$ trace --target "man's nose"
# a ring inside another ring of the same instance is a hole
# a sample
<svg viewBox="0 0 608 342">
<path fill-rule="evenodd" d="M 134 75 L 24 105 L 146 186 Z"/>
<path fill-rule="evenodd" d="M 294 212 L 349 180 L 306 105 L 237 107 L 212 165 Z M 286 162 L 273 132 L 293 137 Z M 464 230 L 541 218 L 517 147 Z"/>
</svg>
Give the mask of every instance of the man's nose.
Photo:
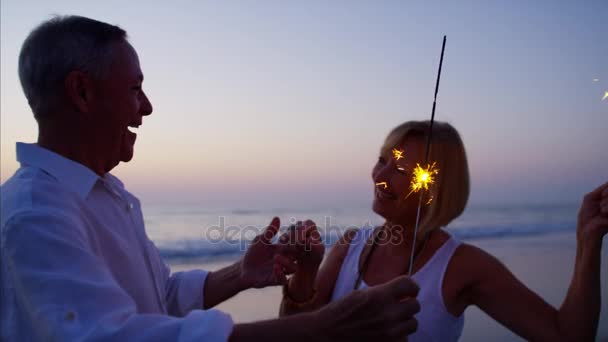
<svg viewBox="0 0 608 342">
<path fill-rule="evenodd" d="M 152 104 L 151 103 L 148 98 L 146 94 L 142 92 L 142 102 L 141 109 L 140 111 L 142 116 L 146 116 L 151 114 L 153 110 Z"/>
</svg>

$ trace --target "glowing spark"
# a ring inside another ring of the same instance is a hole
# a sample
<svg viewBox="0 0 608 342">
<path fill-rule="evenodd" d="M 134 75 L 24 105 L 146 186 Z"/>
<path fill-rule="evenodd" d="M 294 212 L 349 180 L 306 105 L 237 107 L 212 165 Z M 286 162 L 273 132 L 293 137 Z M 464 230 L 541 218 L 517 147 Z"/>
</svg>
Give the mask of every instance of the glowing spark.
<svg viewBox="0 0 608 342">
<path fill-rule="evenodd" d="M 403 158 L 403 150 L 398 150 L 395 148 L 392 149 L 393 157 L 397 160 Z"/>
<path fill-rule="evenodd" d="M 431 196 L 427 202 L 426 205 L 432 204 L 430 203 L 433 201 L 433 197 Z"/>
<path fill-rule="evenodd" d="M 431 165 L 427 165 L 427 168 L 422 168 L 418 163 L 414 170 L 414 174 L 411 183 L 411 189 L 416 192 L 422 189 L 428 190 L 429 184 L 433 184 L 435 180 L 434 175 L 438 174 L 439 169 L 435 169 L 435 162 Z"/>
<path fill-rule="evenodd" d="M 382 186 L 381 185 L 385 188 L 383 189 L 387 189 L 387 187 L 388 187 L 386 182 L 380 182 L 375 184 L 378 186 Z"/>
<path fill-rule="evenodd" d="M 608 91 L 605 91 L 605 93 L 602 99 L 602 101 L 608 98 Z"/>
<path fill-rule="evenodd" d="M 435 168 L 435 163 L 429 165 L 428 164 L 426 168 L 422 168 L 418 163 L 414 170 L 410 186 L 411 190 L 406 197 L 407 198 L 413 193 L 420 191 L 422 189 L 428 190 L 429 186 L 434 183 L 435 179 L 434 175 L 438 175 L 439 170 Z"/>
</svg>

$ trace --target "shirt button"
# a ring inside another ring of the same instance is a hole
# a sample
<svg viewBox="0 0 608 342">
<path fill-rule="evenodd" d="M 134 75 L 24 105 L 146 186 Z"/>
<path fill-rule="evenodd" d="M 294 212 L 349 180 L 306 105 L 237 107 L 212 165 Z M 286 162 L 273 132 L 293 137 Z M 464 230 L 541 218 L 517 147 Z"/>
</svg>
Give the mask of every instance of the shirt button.
<svg viewBox="0 0 608 342">
<path fill-rule="evenodd" d="M 133 203 L 128 203 L 127 209 L 130 210 L 132 210 L 134 207 Z"/>
<path fill-rule="evenodd" d="M 75 320 L 76 316 L 77 315 L 73 312 L 71 311 L 67 313 L 66 312 L 65 319 L 66 321 L 70 321 L 70 322 Z"/>
</svg>

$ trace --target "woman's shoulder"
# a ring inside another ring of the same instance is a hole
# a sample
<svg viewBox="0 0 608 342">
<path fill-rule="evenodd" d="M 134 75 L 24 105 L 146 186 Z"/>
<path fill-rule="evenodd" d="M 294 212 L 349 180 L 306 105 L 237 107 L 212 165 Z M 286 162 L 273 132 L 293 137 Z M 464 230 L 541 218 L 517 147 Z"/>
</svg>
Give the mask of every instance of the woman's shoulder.
<svg viewBox="0 0 608 342">
<path fill-rule="evenodd" d="M 355 244 L 364 243 L 367 237 L 375 231 L 376 231 L 376 228 L 352 228 L 345 231 L 340 238 L 336 244 L 331 248 L 328 259 L 336 261 L 342 262 L 348 253 L 351 244 Z"/>
<path fill-rule="evenodd" d="M 469 243 L 461 242 L 453 254 L 448 270 L 450 273 L 459 275 L 458 277 L 462 283 L 461 286 L 471 286 L 483 279 L 492 276 L 496 270 L 497 271 L 505 267 L 496 257 L 482 249 Z"/>
<path fill-rule="evenodd" d="M 482 249 L 474 245 L 464 242 L 460 242 L 459 247 L 454 251 L 454 256 L 462 261 L 469 263 L 475 261 L 481 263 L 485 263 L 492 262 L 498 260 L 494 256 Z"/>
<path fill-rule="evenodd" d="M 336 249 L 341 252 L 346 253 L 350 245 L 356 239 L 360 239 L 365 234 L 367 230 L 372 229 L 373 228 L 350 228 L 345 231 L 337 242 L 332 249 Z"/>
<path fill-rule="evenodd" d="M 357 229 L 355 228 L 351 228 L 347 230 L 346 230 L 342 236 L 340 240 L 345 243 L 351 243 L 356 236 L 365 228 L 361 228 Z"/>
<path fill-rule="evenodd" d="M 474 294 L 484 280 L 492 277 L 500 267 L 501 263 L 493 256 L 489 253 L 478 247 L 468 243 L 460 242 L 453 254 L 448 265 L 444 278 L 443 289 L 444 300 L 449 311 L 456 315 L 460 315 L 473 301 Z"/>
</svg>

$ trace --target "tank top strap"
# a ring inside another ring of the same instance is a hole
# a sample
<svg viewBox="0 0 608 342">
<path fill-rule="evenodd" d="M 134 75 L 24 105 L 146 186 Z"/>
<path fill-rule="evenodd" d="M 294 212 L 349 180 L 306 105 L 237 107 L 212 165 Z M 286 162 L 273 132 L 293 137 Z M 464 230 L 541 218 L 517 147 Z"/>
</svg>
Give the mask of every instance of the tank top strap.
<svg viewBox="0 0 608 342">
<path fill-rule="evenodd" d="M 441 252 L 440 258 L 441 262 L 439 266 L 439 270 L 441 275 L 438 284 L 443 284 L 444 277 L 448 266 L 451 259 L 456 250 L 461 244 L 461 242 L 450 234 L 450 238 L 445 244 L 445 248 Z"/>
<path fill-rule="evenodd" d="M 360 257 L 367 240 L 370 238 L 374 230 L 373 226 L 368 228 L 362 228 L 357 231 L 350 242 L 348 250 L 339 272 L 332 295 L 332 301 L 336 300 L 353 291 L 355 283 L 357 279 L 359 271 L 359 263 Z"/>
<path fill-rule="evenodd" d="M 412 279 L 421 284 L 434 284 L 434 295 L 441 293 L 441 290 L 445 273 L 452 256 L 461 243 L 461 242 L 450 234 L 450 237 L 444 242 L 442 246 L 437 249 L 431 258 L 417 272 L 412 275 Z"/>
<path fill-rule="evenodd" d="M 371 227 L 369 228 L 363 228 L 358 230 L 355 235 L 351 241 L 349 248 L 348 255 L 349 253 L 355 263 L 356 269 L 358 272 L 358 267 L 361 255 L 368 239 L 370 239 L 374 232 L 375 228 Z"/>
</svg>

